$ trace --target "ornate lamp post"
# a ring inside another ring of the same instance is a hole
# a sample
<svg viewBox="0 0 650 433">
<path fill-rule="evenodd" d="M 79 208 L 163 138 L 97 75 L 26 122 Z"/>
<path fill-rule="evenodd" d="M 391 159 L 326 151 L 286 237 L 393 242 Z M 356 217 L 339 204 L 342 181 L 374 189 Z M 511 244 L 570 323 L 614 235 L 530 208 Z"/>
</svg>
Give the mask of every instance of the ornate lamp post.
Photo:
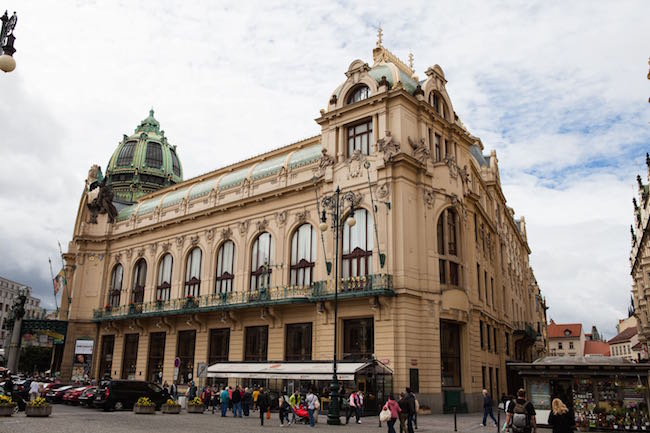
<svg viewBox="0 0 650 433">
<path fill-rule="evenodd" d="M 350 203 L 350 207 L 349 216 L 346 222 L 349 227 L 353 227 L 356 223 L 354 216 L 357 198 L 353 192 L 349 192 L 341 193 L 339 186 L 333 195 L 324 197 L 322 201 L 323 208 L 319 227 L 322 233 L 328 230 L 327 217 L 327 211 L 330 210 L 331 222 L 334 233 L 335 243 L 334 302 L 334 339 L 333 362 L 333 375 L 332 382 L 330 386 L 330 402 L 328 410 L 328 418 L 327 423 L 331 425 L 340 425 L 340 397 L 339 392 L 340 388 L 337 373 L 337 354 L 338 332 L 338 304 L 339 260 L 339 239 L 342 235 L 342 230 L 343 226 L 340 222 L 340 218 L 344 214 L 346 201 Z M 328 266 L 328 270 L 332 267 Z"/>
<path fill-rule="evenodd" d="M 17 16 L 15 12 L 10 18 L 6 10 L 5 13 L 0 18 L 2 24 L 0 30 L 0 69 L 6 73 L 15 70 L 16 64 L 13 55 L 16 51 L 13 45 L 16 37 L 13 34 L 17 21 Z"/>
</svg>

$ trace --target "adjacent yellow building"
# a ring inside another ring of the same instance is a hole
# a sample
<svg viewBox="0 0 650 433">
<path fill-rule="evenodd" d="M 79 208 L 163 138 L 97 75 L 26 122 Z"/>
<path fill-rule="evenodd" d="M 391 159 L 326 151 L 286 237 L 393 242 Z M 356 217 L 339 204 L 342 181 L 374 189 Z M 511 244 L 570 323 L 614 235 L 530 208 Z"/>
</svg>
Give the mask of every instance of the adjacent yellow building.
<svg viewBox="0 0 650 433">
<path fill-rule="evenodd" d="M 206 365 L 274 366 L 332 360 L 334 339 L 334 271 L 337 262 L 331 212 L 324 204 L 338 187 L 346 196 L 339 249 L 338 360 L 361 362 L 372 360 L 392 371 L 392 380 L 379 386 L 372 373 L 356 376 L 345 386 L 365 388 L 369 399 L 382 400 L 387 392 L 412 386 L 422 402 L 438 412 L 455 407 L 479 410 L 484 386 L 495 396 L 517 385 L 505 366 L 508 361 L 530 361 L 546 352 L 546 307 L 529 264 L 529 249 L 524 218 L 515 219 L 501 188 L 496 151 L 485 155 L 482 141 L 467 130 L 455 112 L 443 71 L 438 65 L 428 68 L 423 80 L 379 42 L 373 52 L 372 64 L 356 59 L 345 72 L 345 80 L 328 96 L 317 120 L 321 134 L 185 181 L 175 147 L 168 143 L 152 111 L 131 136 L 126 135 L 111 158 L 105 177 L 94 166 L 81 198 L 72 241 L 64 255 L 71 300 L 62 304 L 61 314 L 70 321 L 61 367 L 62 376 L 111 377 L 187 383 Z M 264 383 L 265 377 L 232 378 L 223 372 L 229 383 Z M 282 379 L 269 387 L 300 386 L 299 379 Z M 351 215 L 357 224 L 346 224 Z"/>
</svg>

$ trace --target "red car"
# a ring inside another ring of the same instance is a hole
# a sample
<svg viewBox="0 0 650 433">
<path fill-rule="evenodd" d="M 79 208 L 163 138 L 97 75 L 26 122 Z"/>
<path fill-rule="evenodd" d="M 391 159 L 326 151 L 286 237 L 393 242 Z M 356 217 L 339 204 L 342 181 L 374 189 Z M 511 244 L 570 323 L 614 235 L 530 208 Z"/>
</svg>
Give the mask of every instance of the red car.
<svg viewBox="0 0 650 433">
<path fill-rule="evenodd" d="M 90 386 L 83 386 L 81 387 L 71 388 L 65 392 L 62 398 L 63 403 L 75 405 L 79 404 L 79 398 L 83 392 L 92 387 Z"/>
</svg>

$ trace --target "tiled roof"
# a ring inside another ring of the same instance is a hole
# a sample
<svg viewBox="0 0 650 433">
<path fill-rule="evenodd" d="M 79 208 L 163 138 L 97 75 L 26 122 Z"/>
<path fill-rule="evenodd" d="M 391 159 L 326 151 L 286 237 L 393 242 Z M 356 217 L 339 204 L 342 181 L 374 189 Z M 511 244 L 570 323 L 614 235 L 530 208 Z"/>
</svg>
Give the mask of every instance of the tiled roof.
<svg viewBox="0 0 650 433">
<path fill-rule="evenodd" d="M 584 347 L 584 355 L 597 355 L 610 356 L 610 351 L 609 344 L 605 342 L 601 341 L 587 340 Z"/>
<path fill-rule="evenodd" d="M 638 332 L 636 327 L 629 327 L 631 328 L 627 328 L 617 335 L 608 341 L 609 344 L 614 344 L 623 342 L 628 341 Z"/>
<path fill-rule="evenodd" d="M 560 324 L 552 323 L 547 326 L 548 333 L 548 337 L 551 338 L 577 337 L 579 338 L 582 331 L 582 324 Z M 569 331 L 568 334 L 564 331 Z"/>
</svg>

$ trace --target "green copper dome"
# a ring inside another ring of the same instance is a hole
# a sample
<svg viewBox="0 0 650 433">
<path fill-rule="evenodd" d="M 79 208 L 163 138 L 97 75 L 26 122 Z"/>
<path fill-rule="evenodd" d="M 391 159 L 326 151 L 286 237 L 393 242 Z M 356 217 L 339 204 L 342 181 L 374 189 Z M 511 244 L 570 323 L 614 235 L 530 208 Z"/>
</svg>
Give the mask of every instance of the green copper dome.
<svg viewBox="0 0 650 433">
<path fill-rule="evenodd" d="M 154 117 L 154 110 L 151 109 L 147 118 L 142 121 L 131 136 L 125 135 L 110 159 L 108 165 L 106 174 L 108 178 L 107 183 L 112 189 L 116 200 L 130 203 L 147 194 L 183 181 L 182 168 L 176 152 L 176 146 L 170 146 L 159 123 Z"/>
</svg>

